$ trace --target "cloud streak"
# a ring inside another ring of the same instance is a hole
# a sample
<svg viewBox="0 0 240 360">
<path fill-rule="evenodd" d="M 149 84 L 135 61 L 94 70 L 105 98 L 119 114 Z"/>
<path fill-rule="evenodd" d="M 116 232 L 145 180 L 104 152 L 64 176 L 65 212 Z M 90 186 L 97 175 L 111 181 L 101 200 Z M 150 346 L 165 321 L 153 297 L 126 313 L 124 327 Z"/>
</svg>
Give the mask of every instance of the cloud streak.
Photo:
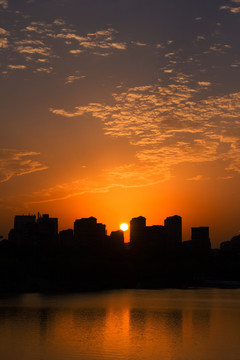
<svg viewBox="0 0 240 360">
<path fill-rule="evenodd" d="M 3 28 L 0 28 L 0 48 L 7 48 L 8 46 L 8 40 L 9 32 Z"/>
<path fill-rule="evenodd" d="M 239 14 L 240 12 L 240 8 L 239 6 L 235 7 L 235 6 L 224 5 L 220 7 L 220 10 L 225 10 L 233 14 Z M 240 3 L 238 0 L 232 0 L 233 3 L 238 4 Z"/>
<path fill-rule="evenodd" d="M 9 8 L 8 7 L 8 0 L 0 0 L 0 5 L 5 9 Z"/>
<path fill-rule="evenodd" d="M 19 64 L 25 61 L 29 64 L 28 69 L 34 72 L 40 72 L 37 62 L 40 60 L 47 60 L 53 69 L 55 65 L 54 59 L 80 56 L 84 53 L 89 55 L 108 56 L 116 52 L 121 52 L 127 50 L 127 43 L 118 39 L 118 31 L 112 28 L 102 29 L 92 33 L 80 33 L 75 29 L 73 25 L 67 24 L 63 19 L 56 19 L 49 23 L 42 21 L 30 21 L 27 25 L 23 25 L 20 21 L 15 24 L 17 30 L 11 27 L 11 32 L 4 28 L 0 28 L 0 48 L 9 50 L 10 58 L 10 62 L 14 58 Z M 9 63 L 6 66 L 6 71 L 9 66 L 15 64 Z M 50 67 L 44 72 L 51 72 Z M 61 42 L 61 47 L 58 46 Z M 7 57 L 4 58 L 6 62 Z"/>
<path fill-rule="evenodd" d="M 74 74 L 76 75 L 71 75 L 67 76 L 65 80 L 65 84 L 69 85 L 76 81 L 86 78 L 86 76 L 84 75 Z"/>
<path fill-rule="evenodd" d="M 20 151 L 13 149 L 0 149 L 0 183 L 5 182 L 16 176 L 20 176 L 38 171 L 46 170 L 48 167 L 42 163 L 34 159 L 34 158 L 40 154 L 35 152 Z"/>
<path fill-rule="evenodd" d="M 8 68 L 14 70 L 19 70 L 26 69 L 26 65 L 8 65 Z"/>
<path fill-rule="evenodd" d="M 240 143 L 240 92 L 217 97 L 209 97 L 197 101 L 200 89 L 211 84 L 207 82 L 200 84 L 199 92 L 186 84 L 172 84 L 168 86 L 146 86 L 129 88 L 125 91 L 113 94 L 114 105 L 105 105 L 98 103 L 90 103 L 86 106 L 80 106 L 71 111 L 67 111 L 63 109 L 49 109 L 52 113 L 69 118 L 88 114 L 103 121 L 105 135 L 113 137 L 125 137 L 136 150 L 136 163 L 116 168 L 105 172 L 105 178 L 107 183 L 129 186 L 141 186 L 167 180 L 172 177 L 172 169 L 177 165 L 183 163 L 198 163 L 222 160 L 229 162 L 228 170 L 240 171 L 239 151 Z"/>
</svg>

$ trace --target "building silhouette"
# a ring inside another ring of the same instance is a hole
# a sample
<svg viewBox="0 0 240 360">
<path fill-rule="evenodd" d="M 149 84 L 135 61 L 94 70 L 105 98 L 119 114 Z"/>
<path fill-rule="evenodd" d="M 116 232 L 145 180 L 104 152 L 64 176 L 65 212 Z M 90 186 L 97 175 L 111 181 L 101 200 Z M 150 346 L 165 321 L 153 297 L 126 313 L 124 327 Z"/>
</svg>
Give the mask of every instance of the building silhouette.
<svg viewBox="0 0 240 360">
<path fill-rule="evenodd" d="M 104 241 L 106 237 L 106 227 L 105 225 L 101 223 L 97 223 L 97 219 L 94 217 L 90 217 L 88 218 L 84 218 L 75 220 L 74 225 L 74 238 L 76 242 L 80 245 L 85 246 L 97 246 L 101 245 Z"/>
<path fill-rule="evenodd" d="M 16 215 L 14 219 L 14 228 L 10 230 L 8 239 L 18 245 L 22 245 L 22 246 L 31 244 L 31 243 L 35 242 L 36 238 L 36 216 L 34 215 Z"/>
<path fill-rule="evenodd" d="M 200 251 L 206 251 L 211 249 L 211 245 L 209 235 L 209 227 L 205 227 L 201 226 L 202 227 L 192 227 L 191 230 L 191 239 L 193 248 Z"/>
<path fill-rule="evenodd" d="M 165 234 L 166 238 L 166 242 L 169 249 L 173 249 L 181 245 L 182 241 L 182 220 L 181 216 L 175 215 L 174 216 L 168 217 L 164 220 Z"/>
<path fill-rule="evenodd" d="M 48 245 L 57 239 L 58 231 L 58 218 L 51 218 L 48 214 L 44 214 L 41 216 L 38 212 L 38 217 L 36 222 L 36 215 L 16 215 L 14 219 L 14 227 L 9 233 L 9 240 L 14 243 L 18 245 L 25 246 L 30 245 L 32 246 L 37 244 L 39 245 L 44 244 Z"/>
<path fill-rule="evenodd" d="M 211 245 L 209 235 L 209 226 L 191 227 L 191 240 L 182 242 L 182 220 L 180 216 L 176 215 L 165 218 L 164 225 L 146 226 L 146 218 L 142 216 L 132 218 L 130 222 L 130 240 L 129 244 L 124 244 L 124 232 L 120 230 L 114 231 L 108 236 L 105 225 L 97 222 L 95 217 L 84 218 L 75 220 L 73 229 L 63 230 L 58 233 L 58 219 L 51 217 L 47 214 L 39 215 L 16 215 L 14 219 L 14 225 L 9 234 L 9 241 L 5 240 L 0 241 L 0 262 L 1 266 L 0 279 L 1 287 L 9 291 L 13 289 L 17 291 L 42 291 L 57 290 L 76 291 L 126 287 L 131 288 L 139 287 L 148 288 L 198 286 L 209 286 L 209 284 L 219 284 L 218 280 L 236 280 L 240 282 L 240 235 L 235 236 L 229 241 L 222 242 L 220 250 L 216 249 L 211 250 Z"/>
<path fill-rule="evenodd" d="M 230 241 L 226 241 L 221 243 L 220 246 L 221 251 L 230 253 L 239 254 L 240 254 L 240 235 L 235 235 L 237 236 L 232 237 Z"/>
<path fill-rule="evenodd" d="M 59 239 L 60 245 L 64 246 L 74 246 L 74 240 L 73 229 L 66 229 L 68 230 L 63 230 L 59 232 Z"/>
<path fill-rule="evenodd" d="M 56 240 L 57 239 L 58 231 L 58 219 L 56 218 L 52 218 L 48 215 L 50 214 L 46 214 L 40 215 L 38 212 L 37 224 L 36 222 L 37 241 L 41 243 L 41 244 L 46 243 L 47 245 Z"/>
<path fill-rule="evenodd" d="M 142 216 L 137 217 L 133 218 L 130 221 L 130 241 L 131 247 L 136 247 L 143 246 L 146 241 L 146 218 Z"/>
<path fill-rule="evenodd" d="M 166 250 L 167 243 L 166 242 L 166 236 L 165 227 L 162 225 L 155 225 L 151 226 L 146 226 L 145 232 L 146 236 L 146 246 L 151 249 L 153 250 L 164 251 Z"/>
<path fill-rule="evenodd" d="M 120 251 L 124 249 L 124 232 L 122 230 L 118 230 L 116 231 L 112 231 L 109 238 L 109 243 L 108 243 L 111 249 L 115 251 Z"/>
<path fill-rule="evenodd" d="M 14 228 L 10 231 L 9 236 L 10 243 L 20 246 L 33 246 L 37 245 L 50 246 L 54 245 L 68 247 L 69 249 L 82 248 L 96 249 L 108 253 L 112 251 L 119 251 L 128 248 L 141 253 L 145 251 L 149 254 L 157 254 L 175 251 L 181 248 L 187 250 L 198 252 L 210 251 L 211 245 L 209 235 L 209 227 L 204 226 L 191 228 L 191 240 L 182 243 L 182 218 L 177 215 L 167 217 L 164 221 L 164 225 L 158 225 L 146 226 L 146 218 L 142 216 L 132 218 L 130 221 L 130 242 L 128 246 L 124 243 L 124 232 L 120 230 L 113 231 L 109 237 L 106 232 L 106 227 L 103 223 L 98 223 L 95 217 L 76 219 L 74 223 L 74 229 L 63 230 L 58 233 L 58 219 L 45 214 L 41 215 L 38 213 L 37 220 L 35 215 L 16 215 L 14 219 Z M 221 244 L 221 250 L 236 251 L 240 252 L 240 235 L 234 237 L 229 241 Z"/>
<path fill-rule="evenodd" d="M 209 227 L 202 226 L 200 227 L 192 227 L 191 230 L 191 240 L 185 241 L 182 243 L 183 249 L 192 253 L 198 254 L 207 253 L 211 250 L 211 244 L 209 236 Z"/>
</svg>

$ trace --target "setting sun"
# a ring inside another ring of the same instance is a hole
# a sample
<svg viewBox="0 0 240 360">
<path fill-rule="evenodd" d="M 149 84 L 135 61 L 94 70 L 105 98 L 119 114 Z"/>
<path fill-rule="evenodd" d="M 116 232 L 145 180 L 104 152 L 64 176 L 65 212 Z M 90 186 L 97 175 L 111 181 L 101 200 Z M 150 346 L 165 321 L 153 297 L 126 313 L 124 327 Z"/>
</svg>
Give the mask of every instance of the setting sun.
<svg viewBox="0 0 240 360">
<path fill-rule="evenodd" d="M 127 231 L 128 229 L 128 224 L 124 223 L 123 222 L 120 226 L 120 229 L 123 231 Z"/>
</svg>

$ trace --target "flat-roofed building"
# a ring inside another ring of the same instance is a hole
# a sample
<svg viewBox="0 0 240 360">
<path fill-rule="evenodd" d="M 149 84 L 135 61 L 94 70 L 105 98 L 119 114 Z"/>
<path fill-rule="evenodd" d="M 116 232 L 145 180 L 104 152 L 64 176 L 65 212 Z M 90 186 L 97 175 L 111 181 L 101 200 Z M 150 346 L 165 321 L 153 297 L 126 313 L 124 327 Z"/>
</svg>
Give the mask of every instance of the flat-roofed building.
<svg viewBox="0 0 240 360">
<path fill-rule="evenodd" d="M 14 219 L 14 228 L 10 231 L 9 236 L 9 240 L 19 245 L 25 245 L 32 244 L 35 242 L 36 238 L 36 216 L 34 215 L 16 215 Z"/>
<path fill-rule="evenodd" d="M 51 218 L 48 214 L 44 214 L 42 215 L 38 214 L 37 225 L 37 235 L 38 239 L 41 243 L 45 242 L 48 243 L 52 241 L 56 240 L 58 233 L 58 218 Z"/>
<path fill-rule="evenodd" d="M 138 217 L 132 218 L 130 221 L 130 242 L 131 246 L 136 246 L 141 245 L 145 242 L 146 236 L 146 218 L 142 216 L 140 216 Z"/>
<path fill-rule="evenodd" d="M 200 251 L 203 250 L 209 250 L 211 249 L 211 245 L 209 235 L 209 227 L 203 226 L 199 227 L 192 227 L 191 230 L 191 237 L 192 245 L 195 249 Z"/>
<path fill-rule="evenodd" d="M 181 244 L 182 240 L 182 220 L 181 216 L 175 215 L 173 216 L 167 217 L 164 221 L 165 230 L 167 245 L 170 249 L 173 248 L 174 248 Z"/>
<path fill-rule="evenodd" d="M 103 223 L 98 223 L 96 218 L 94 217 L 90 217 L 88 218 L 84 218 L 75 220 L 74 225 L 74 238 L 80 245 L 87 246 L 94 246 L 98 245 L 105 239 L 106 233 L 106 227 Z"/>
</svg>

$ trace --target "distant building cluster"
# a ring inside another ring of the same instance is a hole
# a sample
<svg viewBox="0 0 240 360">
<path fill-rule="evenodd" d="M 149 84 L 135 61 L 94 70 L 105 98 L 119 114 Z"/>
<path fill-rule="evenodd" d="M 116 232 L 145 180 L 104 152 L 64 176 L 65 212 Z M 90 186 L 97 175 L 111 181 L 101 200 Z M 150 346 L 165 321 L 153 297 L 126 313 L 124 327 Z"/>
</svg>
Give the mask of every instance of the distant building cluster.
<svg viewBox="0 0 240 360">
<path fill-rule="evenodd" d="M 164 251 L 171 251 L 180 249 L 181 247 L 188 248 L 192 250 L 207 251 L 211 249 L 211 245 L 209 235 L 209 227 L 202 227 L 192 228 L 192 233 L 191 240 L 182 242 L 182 220 L 181 216 L 176 215 L 168 217 L 164 220 L 164 225 L 160 225 L 146 226 L 146 218 L 141 216 L 136 218 L 133 218 L 130 222 L 130 244 L 133 248 L 138 249 L 145 249 L 149 248 Z"/>
<path fill-rule="evenodd" d="M 14 227 L 9 233 L 9 241 L 13 242 L 19 245 L 34 245 L 41 242 L 45 242 L 46 244 L 52 241 L 57 238 L 58 234 L 58 218 L 52 218 L 47 214 L 43 214 L 42 216 L 38 213 L 37 220 L 35 215 L 16 215 L 14 221 Z"/>
<path fill-rule="evenodd" d="M 129 223 L 130 243 L 124 243 L 124 230 L 113 231 L 108 236 L 105 224 L 99 223 L 95 217 L 76 219 L 72 229 L 58 231 L 58 219 L 45 214 L 36 215 L 16 215 L 14 219 L 14 225 L 9 234 L 8 240 L 0 239 L 0 262 L 1 268 L 0 275 L 1 291 L 39 292 L 58 291 L 87 291 L 117 288 L 153 288 L 176 287 L 201 286 L 240 286 L 240 234 L 230 240 L 222 243 L 220 249 L 212 249 L 209 234 L 209 226 L 191 227 L 191 239 L 187 241 L 182 241 L 182 216 L 176 215 L 167 217 L 162 225 L 147 226 L 145 217 L 141 216 L 132 218 Z"/>
<path fill-rule="evenodd" d="M 58 219 L 51 217 L 47 214 L 40 215 L 38 212 L 37 218 L 35 215 L 16 215 L 14 221 L 14 227 L 9 233 L 9 241 L 20 246 L 29 246 L 54 245 L 59 244 L 63 246 L 70 247 L 79 246 L 77 247 L 88 248 L 118 250 L 129 248 L 139 251 L 151 250 L 155 251 L 173 251 L 182 248 L 199 251 L 207 251 L 211 249 L 208 227 L 192 227 L 191 240 L 182 242 L 182 218 L 178 215 L 167 217 L 164 221 L 164 225 L 159 225 L 147 226 L 145 217 L 141 216 L 130 219 L 130 243 L 124 244 L 124 232 L 120 230 L 114 231 L 108 236 L 106 230 L 106 225 L 97 222 L 96 217 L 83 218 L 75 220 L 73 229 L 69 229 L 58 232 Z"/>
<path fill-rule="evenodd" d="M 233 237 L 232 238 L 230 241 L 226 241 L 221 243 L 220 248 L 221 250 L 228 253 L 231 252 L 236 253 L 240 253 L 240 235 L 237 235 Z"/>
</svg>

